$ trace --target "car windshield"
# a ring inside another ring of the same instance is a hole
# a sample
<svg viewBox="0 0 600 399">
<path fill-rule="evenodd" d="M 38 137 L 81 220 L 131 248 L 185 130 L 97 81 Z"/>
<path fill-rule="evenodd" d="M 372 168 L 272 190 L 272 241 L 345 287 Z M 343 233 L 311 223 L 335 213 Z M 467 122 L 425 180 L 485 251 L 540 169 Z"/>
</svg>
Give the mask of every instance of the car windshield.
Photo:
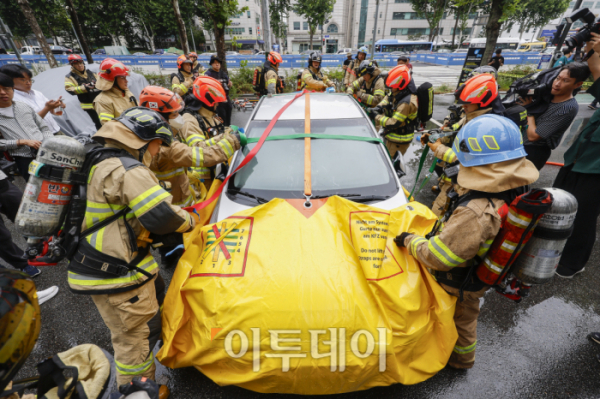
<svg viewBox="0 0 600 399">
<path fill-rule="evenodd" d="M 363 141 L 312 139 L 311 144 L 311 172 L 313 197 L 338 195 L 355 196 L 372 196 L 391 197 L 397 194 L 399 188 L 383 146 Z M 268 200 L 275 198 L 303 198 L 304 176 L 304 140 L 300 139 L 267 141 L 254 159 L 237 173 L 228 186 L 228 195 L 240 191 Z M 333 119 L 331 120 L 311 120 L 311 133 L 316 134 L 353 136 L 360 137 L 374 137 L 368 119 Z M 300 134 L 304 134 L 304 120 L 279 120 L 270 133 L 270 137 Z M 254 120 L 249 125 L 247 133 L 249 138 L 259 138 L 271 121 Z M 243 150 L 244 157 L 257 144 L 249 144 Z M 238 166 L 242 159 L 239 153 L 236 158 L 234 168 Z M 235 200 L 246 202 L 241 196 L 235 195 Z"/>
</svg>

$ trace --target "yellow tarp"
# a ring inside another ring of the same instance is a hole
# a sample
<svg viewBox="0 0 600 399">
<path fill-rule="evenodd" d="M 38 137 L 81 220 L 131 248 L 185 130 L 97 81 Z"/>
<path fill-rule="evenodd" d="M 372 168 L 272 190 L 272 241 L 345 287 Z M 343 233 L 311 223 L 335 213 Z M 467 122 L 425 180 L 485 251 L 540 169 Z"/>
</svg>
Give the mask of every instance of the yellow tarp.
<svg viewBox="0 0 600 399">
<path fill-rule="evenodd" d="M 197 229 L 185 237 L 186 249 L 170 285 L 163 309 L 163 327 L 164 345 L 157 357 L 165 365 L 172 368 L 193 366 L 220 385 L 237 385 L 255 391 L 269 393 L 330 394 L 360 390 L 397 383 L 413 384 L 426 380 L 445 366 L 457 338 L 453 318 L 455 299 L 442 290 L 429 273 L 404 250 L 397 248 L 392 239 L 400 232 L 409 231 L 424 235 L 430 230 L 436 218 L 424 205 L 414 202 L 389 212 L 332 196 L 310 217 L 303 215 L 287 201 L 278 199 L 240 213 L 220 222 Z"/>
</svg>

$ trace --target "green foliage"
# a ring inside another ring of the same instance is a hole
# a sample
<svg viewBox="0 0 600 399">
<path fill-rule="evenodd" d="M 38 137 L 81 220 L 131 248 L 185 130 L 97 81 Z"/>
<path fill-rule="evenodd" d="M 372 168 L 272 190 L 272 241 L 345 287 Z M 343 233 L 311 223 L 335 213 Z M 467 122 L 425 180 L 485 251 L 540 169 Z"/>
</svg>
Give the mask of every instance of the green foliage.
<svg viewBox="0 0 600 399">
<path fill-rule="evenodd" d="M 310 41 L 312 45 L 312 38 L 318 26 L 323 24 L 328 15 L 333 11 L 333 5 L 335 4 L 335 0 L 297 0 L 296 4 L 292 8 L 295 13 L 307 20 L 309 29 Z"/>
<path fill-rule="evenodd" d="M 442 85 L 435 87 L 434 88 L 434 93 L 437 94 L 441 94 L 450 93 L 454 92 L 454 87 L 451 87 L 451 86 L 444 83 Z"/>
<path fill-rule="evenodd" d="M 429 40 L 431 41 L 437 29 L 438 25 L 442 18 L 447 4 L 447 0 L 409 0 L 414 10 L 420 18 L 426 19 L 429 25 L 430 29 Z"/>
<path fill-rule="evenodd" d="M 291 10 L 291 5 L 290 0 L 270 0 L 269 4 L 270 16 L 270 22 L 272 31 L 275 36 L 282 39 L 286 39 L 287 28 L 287 24 L 284 19 L 288 15 Z"/>
<path fill-rule="evenodd" d="M 247 62 L 239 64 L 242 66 L 236 71 L 230 73 L 230 79 L 232 83 L 232 86 L 230 90 L 230 97 L 235 98 L 241 94 L 246 94 L 253 93 L 253 84 L 252 86 L 254 69 L 247 67 Z"/>
<path fill-rule="evenodd" d="M 166 88 L 170 90 L 171 88 L 171 84 L 170 75 L 164 75 L 160 73 L 148 72 L 140 68 L 132 67 L 132 71 L 142 75 L 147 79 L 150 85 L 160 86 Z"/>
<path fill-rule="evenodd" d="M 513 23 L 520 24 L 521 28 L 520 32 L 521 36 L 525 29 L 533 28 L 534 29 L 545 26 L 551 20 L 559 17 L 565 12 L 569 5 L 569 0 L 546 0 L 542 1 L 536 0 L 521 0 L 515 13 L 510 16 L 506 19 L 506 23 Z"/>
<path fill-rule="evenodd" d="M 48 38 L 61 36 L 66 38 L 70 43 L 76 43 L 68 17 L 67 13 L 63 6 L 56 0 L 29 0 L 29 3 L 44 35 Z M 25 38 L 33 33 L 16 0 L 2 0 L 0 3 L 0 15 L 11 31 L 14 36 L 18 38 Z"/>
</svg>

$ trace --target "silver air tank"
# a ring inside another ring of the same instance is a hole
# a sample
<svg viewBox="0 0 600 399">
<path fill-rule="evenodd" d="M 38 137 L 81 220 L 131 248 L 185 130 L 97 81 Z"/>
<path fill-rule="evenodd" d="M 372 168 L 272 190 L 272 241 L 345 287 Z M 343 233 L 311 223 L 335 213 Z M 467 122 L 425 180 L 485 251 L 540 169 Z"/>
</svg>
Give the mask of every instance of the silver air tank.
<svg viewBox="0 0 600 399">
<path fill-rule="evenodd" d="M 555 188 L 544 188 L 553 195 L 553 202 L 551 208 L 540 220 L 531 238 L 522 251 L 516 261 L 512 272 L 525 284 L 530 285 L 547 283 L 553 278 L 567 240 L 571 234 L 578 206 L 577 201 L 573 195 L 563 190 Z"/>
<path fill-rule="evenodd" d="M 29 243 L 54 233 L 60 226 L 62 215 L 71 198 L 72 188 L 69 179 L 71 172 L 79 170 L 84 161 L 86 153 L 84 146 L 76 140 L 67 136 L 55 136 L 44 141 L 39 150 L 36 158 L 29 166 L 29 180 L 25 188 L 23 197 L 16 217 L 15 222 L 18 233 L 28 238 Z M 45 172 L 49 171 L 49 167 L 59 167 L 52 171 L 52 176 L 47 176 Z"/>
</svg>

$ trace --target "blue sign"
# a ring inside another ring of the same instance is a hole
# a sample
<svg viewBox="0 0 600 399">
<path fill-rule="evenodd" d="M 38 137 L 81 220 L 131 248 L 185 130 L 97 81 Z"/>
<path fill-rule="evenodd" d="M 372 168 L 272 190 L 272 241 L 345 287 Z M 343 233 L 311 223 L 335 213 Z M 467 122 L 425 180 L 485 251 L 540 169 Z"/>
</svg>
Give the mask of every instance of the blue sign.
<svg viewBox="0 0 600 399">
<path fill-rule="evenodd" d="M 552 30 L 542 30 L 540 37 L 552 37 L 555 35 L 553 34 L 557 32 L 556 28 Z M 577 31 L 575 30 L 570 30 L 568 36 L 574 35 Z"/>
<path fill-rule="evenodd" d="M 280 51 L 280 46 L 277 44 L 273 44 L 272 46 L 274 51 L 279 53 Z"/>
</svg>

